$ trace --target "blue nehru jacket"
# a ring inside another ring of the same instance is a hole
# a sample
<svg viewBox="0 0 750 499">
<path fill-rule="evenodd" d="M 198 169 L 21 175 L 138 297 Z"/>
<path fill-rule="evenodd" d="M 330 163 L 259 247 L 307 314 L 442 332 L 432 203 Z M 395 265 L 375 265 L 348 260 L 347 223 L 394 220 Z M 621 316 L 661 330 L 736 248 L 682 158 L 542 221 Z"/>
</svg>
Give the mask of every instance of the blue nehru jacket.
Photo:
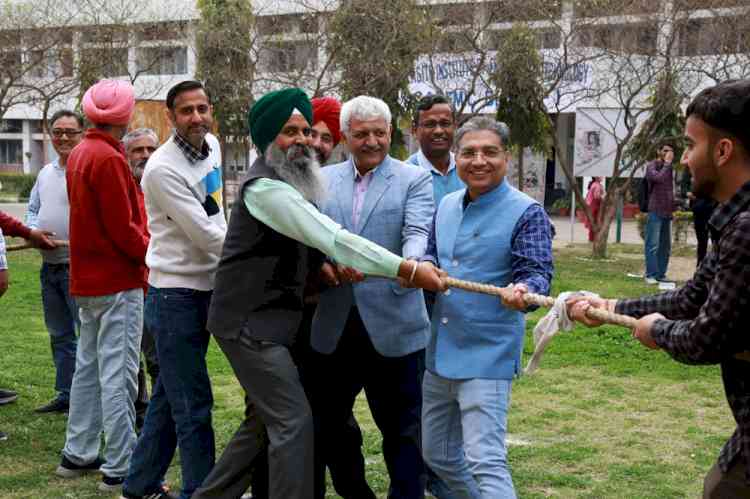
<svg viewBox="0 0 750 499">
<path fill-rule="evenodd" d="M 504 307 L 498 297 L 454 289 L 438 294 L 433 314 L 431 336 L 427 351 L 427 369 L 443 377 L 453 379 L 485 378 L 490 379 L 512 379 L 520 370 L 525 321 L 523 313 Z M 512 278 L 512 235 L 517 222 L 534 200 L 511 186 L 504 180 L 497 188 L 480 196 L 464 208 L 465 189 L 446 195 L 438 209 L 435 221 L 435 235 L 438 259 L 441 267 L 452 277 L 502 286 L 508 285 Z"/>
</svg>

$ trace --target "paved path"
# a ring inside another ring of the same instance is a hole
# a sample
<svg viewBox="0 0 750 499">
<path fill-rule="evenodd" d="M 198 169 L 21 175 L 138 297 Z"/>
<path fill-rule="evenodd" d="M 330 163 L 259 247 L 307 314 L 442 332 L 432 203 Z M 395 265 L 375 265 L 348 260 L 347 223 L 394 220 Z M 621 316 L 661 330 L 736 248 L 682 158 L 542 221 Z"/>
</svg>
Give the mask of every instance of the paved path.
<svg viewBox="0 0 750 499">
<path fill-rule="evenodd" d="M 556 236 L 553 242 L 553 247 L 563 247 L 571 242 L 571 226 L 569 217 L 552 216 L 551 219 L 555 226 L 556 230 Z M 637 222 L 633 219 L 625 219 L 622 224 L 621 243 L 644 244 L 638 232 Z M 588 231 L 581 221 L 576 220 L 574 224 L 573 233 L 573 243 L 588 243 Z M 608 242 L 614 243 L 616 239 L 616 223 L 613 221 L 610 227 Z M 691 228 L 688 234 L 688 244 L 695 246 L 696 244 L 694 233 Z"/>
</svg>

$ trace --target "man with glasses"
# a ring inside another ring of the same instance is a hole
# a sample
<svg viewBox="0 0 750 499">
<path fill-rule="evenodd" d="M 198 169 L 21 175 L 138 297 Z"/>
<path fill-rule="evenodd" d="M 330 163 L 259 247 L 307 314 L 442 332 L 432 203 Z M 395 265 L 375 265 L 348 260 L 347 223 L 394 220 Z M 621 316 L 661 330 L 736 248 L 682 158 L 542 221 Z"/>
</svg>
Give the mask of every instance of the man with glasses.
<svg viewBox="0 0 750 499">
<path fill-rule="evenodd" d="M 412 132 L 419 142 L 420 150 L 408 158 L 405 162 L 423 167 L 431 173 L 435 205 L 436 209 L 445 195 L 463 188 L 464 184 L 457 174 L 455 159 L 452 149 L 456 127 L 453 107 L 449 100 L 441 95 L 431 95 L 421 99 L 417 105 L 412 125 Z"/>
<path fill-rule="evenodd" d="M 77 341 L 76 330 L 79 324 L 77 307 L 69 291 L 69 252 L 67 246 L 60 246 L 50 250 L 40 249 L 43 261 L 40 273 L 42 301 L 46 327 L 49 333 L 53 360 L 56 370 L 55 388 L 58 395 L 48 403 L 36 409 L 36 413 L 62 413 L 68 411 L 71 385 L 75 369 Z M 54 232 L 56 239 L 68 240 L 69 206 L 65 176 L 67 161 L 72 150 L 81 140 L 84 125 L 82 116 L 66 109 L 55 112 L 49 121 L 53 147 L 59 157 L 42 168 L 32 189 L 26 215 L 26 222 L 29 227 Z"/>
<path fill-rule="evenodd" d="M 445 196 L 437 211 L 425 258 L 447 271 L 454 277 L 505 286 L 514 283 L 512 300 L 501 300 L 496 297 L 454 289 L 438 294 L 433 313 L 431 335 L 426 352 L 426 370 L 423 383 L 422 438 L 424 460 L 450 488 L 452 498 L 515 498 L 515 493 L 507 461 L 505 438 L 512 380 L 519 372 L 525 326 L 524 313 L 527 309 L 522 296 L 527 292 L 548 294 L 553 271 L 550 222 L 542 207 L 531 198 L 511 186 L 505 179 L 509 154 L 505 147 L 509 139 L 509 129 L 505 124 L 486 117 L 478 117 L 464 124 L 457 132 L 457 171 L 467 188 Z"/>
</svg>

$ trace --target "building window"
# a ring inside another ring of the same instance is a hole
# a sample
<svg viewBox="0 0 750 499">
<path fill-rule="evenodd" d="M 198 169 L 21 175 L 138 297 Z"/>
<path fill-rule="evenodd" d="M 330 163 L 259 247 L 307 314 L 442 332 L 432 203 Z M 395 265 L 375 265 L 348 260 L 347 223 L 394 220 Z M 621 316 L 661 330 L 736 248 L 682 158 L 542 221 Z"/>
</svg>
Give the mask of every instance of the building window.
<svg viewBox="0 0 750 499">
<path fill-rule="evenodd" d="M 138 50 L 137 63 L 139 73 L 149 75 L 178 75 L 187 74 L 187 47 L 146 47 Z"/>
<path fill-rule="evenodd" d="M 286 41 L 279 42 L 270 42 L 266 44 L 263 53 L 263 67 L 270 72 L 286 72 L 303 71 L 310 65 L 314 70 L 317 66 L 317 45 L 306 41 L 302 42 Z"/>
<path fill-rule="evenodd" d="M 581 46 L 598 48 L 629 53 L 654 54 L 656 50 L 657 30 L 655 24 L 635 23 L 629 24 L 609 24 L 582 26 L 578 28 L 578 42 Z"/>
<path fill-rule="evenodd" d="M 84 67 L 95 68 L 95 72 L 102 76 L 109 77 L 128 75 L 128 51 L 127 47 L 120 47 L 108 48 L 87 48 L 82 51 L 82 64 Z"/>
<path fill-rule="evenodd" d="M 43 51 L 40 50 L 31 52 L 29 62 L 32 66 L 31 73 L 33 77 L 40 78 L 71 77 L 73 74 L 73 51 L 69 48 L 62 48 L 62 49 Z"/>
<path fill-rule="evenodd" d="M 688 56 L 747 53 L 750 49 L 750 32 L 738 25 L 739 17 L 720 17 L 714 18 L 695 19 L 681 23 L 678 27 L 678 53 L 682 56 Z"/>
<path fill-rule="evenodd" d="M 262 16 L 257 17 L 257 25 L 258 33 L 263 36 L 269 36 L 294 33 L 309 34 L 317 33 L 319 28 L 318 23 L 318 15 L 314 14 L 283 14 L 285 15 Z"/>
<path fill-rule="evenodd" d="M 555 20 L 560 18 L 562 14 L 562 0 L 548 0 L 542 3 L 538 3 L 534 6 L 525 5 L 520 8 L 518 2 L 503 1 L 490 1 L 485 3 L 489 20 L 494 23 L 503 22 L 525 21 L 546 20 Z"/>
<path fill-rule="evenodd" d="M 136 29 L 136 33 L 139 41 L 146 42 L 162 41 L 181 40 L 185 38 L 187 27 L 186 23 L 180 22 L 165 22 L 163 23 L 157 23 L 140 25 Z"/>
<path fill-rule="evenodd" d="M 0 140 L 0 164 L 13 165 L 23 165 L 23 144 L 21 140 Z"/>
<path fill-rule="evenodd" d="M 477 6 L 469 3 L 455 3 L 453 4 L 442 4 L 432 5 L 429 7 L 428 14 L 433 20 L 437 24 L 441 26 L 454 26 L 469 25 L 473 24 L 473 14 Z"/>
<path fill-rule="evenodd" d="M 22 120 L 16 119 L 4 119 L 0 121 L 0 133 L 22 133 Z"/>
<path fill-rule="evenodd" d="M 585 17 L 583 18 L 628 15 L 648 14 L 658 12 L 661 7 L 661 2 L 652 0 L 632 0 L 625 2 L 621 0 L 584 0 L 575 3 L 575 13 L 576 17 Z"/>
</svg>

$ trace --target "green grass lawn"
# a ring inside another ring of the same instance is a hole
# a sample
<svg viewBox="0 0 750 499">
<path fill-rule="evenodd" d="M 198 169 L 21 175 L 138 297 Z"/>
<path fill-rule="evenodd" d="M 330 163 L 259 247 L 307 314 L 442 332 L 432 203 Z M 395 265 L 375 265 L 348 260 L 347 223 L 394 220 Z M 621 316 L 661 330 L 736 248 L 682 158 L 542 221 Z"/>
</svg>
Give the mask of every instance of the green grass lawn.
<svg viewBox="0 0 750 499">
<path fill-rule="evenodd" d="M 562 333 L 552 341 L 537 373 L 515 381 L 509 417 L 510 462 L 519 498 L 671 498 L 700 496 L 702 478 L 735 426 L 725 400 L 718 367 L 690 367 L 677 364 L 664 354 L 643 349 L 623 328 L 606 326 L 598 329 L 579 328 L 569 333 Z M 37 416 L 32 410 L 53 397 L 54 372 L 41 310 L 38 274 L 40 260 L 36 252 L 26 251 L 10 254 L 11 287 L 0 301 L 0 386 L 19 391 L 19 402 L 0 408 L 0 428 L 11 435 L 8 441 L 0 442 L 0 498 L 45 499 L 101 497 L 95 476 L 69 481 L 55 477 L 53 472 L 59 461 L 65 433 L 65 416 Z M 622 257 L 600 262 L 588 260 L 586 248 L 578 247 L 558 251 L 553 291 L 588 289 L 609 297 L 633 296 L 654 291 L 639 280 L 625 278 L 625 272 L 638 272 L 641 261 Z M 243 416 L 243 396 L 228 364 L 213 342 L 208 357 L 215 397 L 214 422 L 219 453 Z M 380 497 L 385 497 L 388 481 L 380 447 L 380 439 L 363 398 L 355 410 L 365 435 L 368 480 Z M 174 461 L 167 479 L 179 486 L 179 464 Z M 544 312 L 538 311 L 528 317 L 528 333 Z M 533 349 L 528 334 L 524 362 Z"/>
</svg>

